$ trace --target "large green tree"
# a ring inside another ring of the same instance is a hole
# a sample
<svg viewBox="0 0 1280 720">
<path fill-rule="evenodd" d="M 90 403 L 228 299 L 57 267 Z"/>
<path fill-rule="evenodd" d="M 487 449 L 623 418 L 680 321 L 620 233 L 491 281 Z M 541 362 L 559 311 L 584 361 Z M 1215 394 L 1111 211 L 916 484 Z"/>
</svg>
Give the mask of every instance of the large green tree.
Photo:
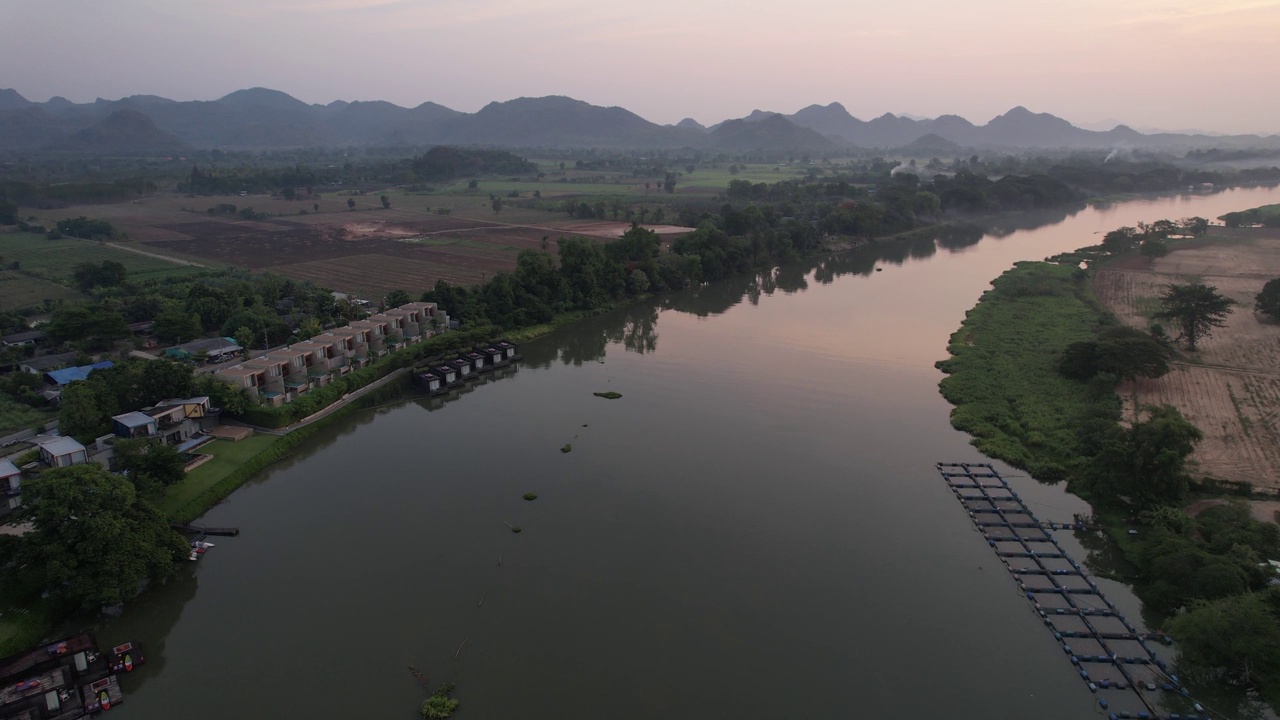
<svg viewBox="0 0 1280 720">
<path fill-rule="evenodd" d="M 183 343 L 198 338 L 202 333 L 202 326 L 200 318 L 196 313 L 188 312 L 180 305 L 171 305 L 158 314 L 155 319 L 155 333 L 162 341 L 170 343 Z"/>
<path fill-rule="evenodd" d="M 1274 320 L 1280 320 L 1280 277 L 1267 281 L 1260 293 L 1255 297 L 1255 306 L 1256 310 L 1270 317 Z"/>
<path fill-rule="evenodd" d="M 184 558 L 188 551 L 187 543 L 169 527 L 167 521 L 153 506 L 139 499 L 133 486 L 126 480 L 93 463 L 48 471 L 24 484 L 24 508 L 20 516 L 32 524 L 32 530 L 22 538 L 28 563 L 44 575 L 46 590 L 52 597 L 89 609 L 118 604 L 136 595 L 143 580 L 160 579 L 174 572 L 174 563 Z"/>
<path fill-rule="evenodd" d="M 1190 350 L 1194 351 L 1200 339 L 1210 336 L 1213 328 L 1222 327 L 1236 302 L 1230 298 L 1219 294 L 1215 287 L 1200 283 L 1172 284 L 1161 297 L 1161 310 L 1156 313 L 1156 317 L 1174 322 L 1180 330 L 1180 339 L 1185 339 Z"/>
<path fill-rule="evenodd" d="M 1192 669 L 1214 672 L 1225 672 L 1228 679 L 1243 684 L 1259 684 L 1273 687 L 1280 679 L 1280 588 L 1271 588 L 1261 592 L 1249 593 L 1195 604 L 1185 613 L 1174 618 L 1170 628 L 1180 640 L 1180 662 Z"/>
</svg>

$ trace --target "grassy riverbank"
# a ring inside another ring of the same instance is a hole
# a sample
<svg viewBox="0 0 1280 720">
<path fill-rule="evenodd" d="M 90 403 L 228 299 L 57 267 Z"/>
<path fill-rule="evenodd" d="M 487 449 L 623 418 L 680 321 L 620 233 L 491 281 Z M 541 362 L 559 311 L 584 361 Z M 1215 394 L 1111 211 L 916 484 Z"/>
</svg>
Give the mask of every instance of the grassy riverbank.
<svg viewBox="0 0 1280 720">
<path fill-rule="evenodd" d="M 997 279 L 950 340 L 951 358 L 937 363 L 949 375 L 940 383 L 944 396 L 954 404 L 952 425 L 973 435 L 973 444 L 988 456 L 1004 460 L 1043 481 L 1069 480 L 1068 489 L 1092 503 L 1097 520 L 1137 572 L 1131 580 L 1149 621 L 1167 626 L 1180 641 L 1180 672 L 1215 684 L 1223 682 L 1256 688 L 1269 703 L 1280 701 L 1280 591 L 1267 585 L 1275 575 L 1265 561 L 1280 554 L 1280 527 L 1252 519 L 1244 503 L 1222 503 L 1192 516 L 1183 507 L 1189 501 L 1182 461 L 1201 434 L 1172 408 L 1151 409 L 1122 426 L 1115 376 L 1100 372 L 1088 381 L 1070 379 L 1060 372 L 1060 362 L 1068 345 L 1108 337 L 1118 323 L 1093 294 L 1088 272 L 1069 264 L 1021 263 Z"/>
<path fill-rule="evenodd" d="M 952 425 L 973 435 L 972 442 L 982 453 L 1028 471 L 1040 480 L 1063 480 L 1078 444 L 1076 427 L 1101 404 L 1117 408 L 1110 386 L 1065 378 L 1055 370 L 1063 350 L 1073 342 L 1093 340 L 1099 328 L 1113 321 L 1092 294 L 1087 273 L 1077 268 L 1042 262 L 1025 262 L 998 277 L 949 342 L 951 357 L 936 364 L 948 376 L 940 383 L 943 396 L 956 407 L 951 413 Z"/>
</svg>

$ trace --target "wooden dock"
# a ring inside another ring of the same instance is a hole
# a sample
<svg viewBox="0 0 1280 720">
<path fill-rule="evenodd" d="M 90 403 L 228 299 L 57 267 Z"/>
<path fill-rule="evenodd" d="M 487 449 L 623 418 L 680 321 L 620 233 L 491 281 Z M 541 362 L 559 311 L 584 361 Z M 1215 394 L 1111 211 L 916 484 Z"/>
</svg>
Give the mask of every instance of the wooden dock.
<svg viewBox="0 0 1280 720">
<path fill-rule="evenodd" d="M 189 535 L 224 536 L 238 536 L 240 532 L 238 528 L 230 527 L 211 527 L 195 524 L 181 524 L 175 523 L 170 525 L 171 528 L 181 533 Z"/>
<path fill-rule="evenodd" d="M 1079 529 L 1083 523 L 1041 523 L 1002 476 L 988 463 L 938 463 L 936 467 L 989 545 L 994 550 L 1087 687 L 1109 720 L 1144 718 L 1152 720 L 1210 720 L 1204 708 L 1191 698 L 1186 688 L 1147 644 L 1152 635 L 1138 631 L 1103 594 L 1094 581 L 1059 545 L 1049 529 Z"/>
</svg>

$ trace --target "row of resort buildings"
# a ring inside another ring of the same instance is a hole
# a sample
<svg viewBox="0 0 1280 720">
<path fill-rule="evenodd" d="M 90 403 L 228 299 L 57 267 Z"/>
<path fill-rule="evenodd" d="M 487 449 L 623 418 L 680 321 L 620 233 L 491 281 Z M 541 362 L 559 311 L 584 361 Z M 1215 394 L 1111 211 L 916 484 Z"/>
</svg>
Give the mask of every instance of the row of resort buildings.
<svg viewBox="0 0 1280 720">
<path fill-rule="evenodd" d="M 414 302 L 391 309 L 325 332 L 311 338 L 216 371 L 214 377 L 241 388 L 253 398 L 271 406 L 278 406 L 296 399 L 310 390 L 326 385 L 336 377 L 365 366 L 389 352 L 425 339 L 449 327 L 448 315 L 434 303 Z"/>
</svg>

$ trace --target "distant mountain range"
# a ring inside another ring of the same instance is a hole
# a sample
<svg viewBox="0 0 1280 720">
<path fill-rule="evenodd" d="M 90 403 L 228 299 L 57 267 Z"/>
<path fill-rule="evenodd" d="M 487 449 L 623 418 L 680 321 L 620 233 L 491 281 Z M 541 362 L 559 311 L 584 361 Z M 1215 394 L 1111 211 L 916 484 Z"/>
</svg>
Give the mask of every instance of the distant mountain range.
<svg viewBox="0 0 1280 720">
<path fill-rule="evenodd" d="M 531 148 L 700 148 L 738 152 L 753 150 L 819 152 L 856 148 L 948 155 L 970 149 L 1158 149 L 1176 151 L 1199 149 L 1280 148 L 1280 136 L 1141 133 L 1121 124 L 1105 131 L 1083 129 L 1055 116 L 1017 107 L 981 126 L 953 114 L 926 120 L 888 113 L 867 121 L 852 116 L 841 104 L 811 105 L 789 115 L 758 110 L 745 117 L 706 127 L 688 118 L 675 125 L 656 125 L 621 107 L 600 107 L 567 97 L 522 98 L 491 103 L 475 113 L 464 113 L 430 102 L 408 109 L 384 101 L 307 104 L 275 89 L 253 88 L 234 92 L 215 101 L 175 101 L 151 95 L 76 104 L 58 96 L 44 103 L 31 102 L 12 89 L 0 89 L 0 151 L 122 155 L 172 154 L 193 148 L 264 149 L 306 147 L 468 145 Z"/>
</svg>

